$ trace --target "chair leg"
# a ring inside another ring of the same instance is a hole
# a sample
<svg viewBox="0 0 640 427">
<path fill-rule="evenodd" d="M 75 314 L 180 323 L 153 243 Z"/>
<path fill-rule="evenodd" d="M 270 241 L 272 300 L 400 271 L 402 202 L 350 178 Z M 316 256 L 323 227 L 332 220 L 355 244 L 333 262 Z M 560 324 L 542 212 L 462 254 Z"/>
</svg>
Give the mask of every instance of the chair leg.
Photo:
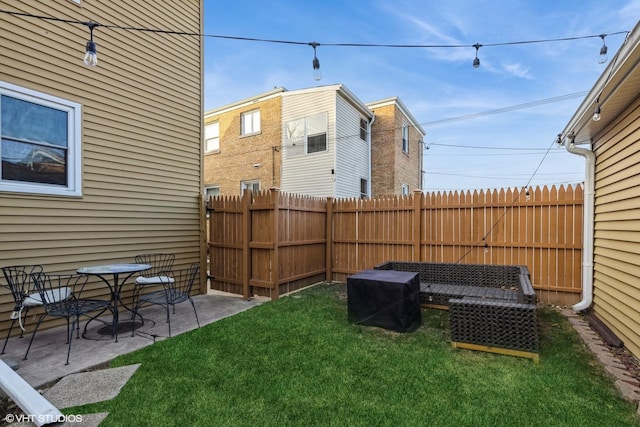
<svg viewBox="0 0 640 427">
<path fill-rule="evenodd" d="M 66 361 L 65 365 L 69 365 L 69 361 L 72 342 L 73 336 L 73 332 L 77 325 L 79 330 L 79 320 L 80 316 L 78 315 L 76 316 L 75 316 L 73 321 L 71 324 L 71 329 L 68 328 L 68 334 L 67 338 L 68 342 L 68 349 Z M 67 319 L 68 324 L 70 319 L 68 316 Z"/>
<path fill-rule="evenodd" d="M 23 359 L 23 360 L 27 360 L 27 357 L 30 350 L 30 348 L 35 337 L 37 331 L 42 321 L 46 316 L 46 313 L 43 313 L 39 318 L 31 337 L 27 350 Z"/>
<path fill-rule="evenodd" d="M 171 333 L 170 316 L 170 312 L 169 305 L 166 305 L 167 321 L 168 325 L 169 337 L 171 337 Z"/>
<path fill-rule="evenodd" d="M 5 350 L 11 333 L 13 327 L 16 321 L 16 319 L 12 319 L 12 321 L 9 328 L 2 350 L 2 352 L 0 352 L 0 354 L 5 354 Z"/>
<path fill-rule="evenodd" d="M 193 301 L 189 296 L 189 301 L 190 301 L 192 306 L 194 310 L 194 312 L 198 327 L 200 328 L 200 325 L 196 309 Z"/>
</svg>

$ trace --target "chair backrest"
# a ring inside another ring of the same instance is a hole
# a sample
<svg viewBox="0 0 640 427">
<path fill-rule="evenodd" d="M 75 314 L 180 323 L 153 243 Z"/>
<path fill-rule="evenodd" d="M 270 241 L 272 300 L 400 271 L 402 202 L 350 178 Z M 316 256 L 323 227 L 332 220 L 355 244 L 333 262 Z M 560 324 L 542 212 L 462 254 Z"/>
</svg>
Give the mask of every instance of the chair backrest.
<svg viewBox="0 0 640 427">
<path fill-rule="evenodd" d="M 43 272 L 43 267 L 40 265 L 20 265 L 18 266 L 10 266 L 2 267 L 2 270 L 7 283 L 7 286 L 12 294 L 13 297 L 16 304 L 21 304 L 22 302 L 29 294 L 37 292 L 32 279 L 32 274 L 38 274 Z"/>
<path fill-rule="evenodd" d="M 182 297 L 186 297 L 190 295 L 194 283 L 199 271 L 199 264 L 195 263 L 188 268 L 172 272 L 171 276 L 175 280 L 168 285 L 173 294 L 171 299 L 178 299 Z"/>
<path fill-rule="evenodd" d="M 147 277 L 168 276 L 172 269 L 175 259 L 175 254 L 161 253 L 150 253 L 146 254 L 135 255 L 135 262 L 141 264 L 148 264 L 153 267 L 151 269 L 140 273 L 141 276 Z"/>
<path fill-rule="evenodd" d="M 39 295 L 40 300 L 47 312 L 65 309 L 77 305 L 77 301 L 88 281 L 88 275 L 74 274 L 46 274 L 41 272 L 32 275 L 34 283 Z M 30 298 L 37 298 L 33 296 Z"/>
</svg>

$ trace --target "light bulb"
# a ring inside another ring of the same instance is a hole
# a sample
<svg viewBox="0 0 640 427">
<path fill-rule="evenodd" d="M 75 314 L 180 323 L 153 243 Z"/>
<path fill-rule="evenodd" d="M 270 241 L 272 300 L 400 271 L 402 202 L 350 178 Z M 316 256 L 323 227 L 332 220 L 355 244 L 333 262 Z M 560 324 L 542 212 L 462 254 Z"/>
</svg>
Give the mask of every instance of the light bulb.
<svg viewBox="0 0 640 427">
<path fill-rule="evenodd" d="M 592 119 L 594 121 L 599 121 L 601 118 L 601 110 L 599 105 L 598 105 L 595 110 Z"/>
<path fill-rule="evenodd" d="M 530 193 L 528 189 L 527 189 L 525 193 L 525 197 L 526 201 L 530 201 Z"/>
<path fill-rule="evenodd" d="M 478 43 L 477 43 L 472 46 L 476 49 L 475 57 L 473 61 L 473 67 L 475 68 L 479 68 L 480 65 L 480 61 L 478 57 L 478 52 L 480 47 L 482 47 L 482 45 Z"/>
<path fill-rule="evenodd" d="M 600 64 L 602 64 L 606 62 L 608 58 L 607 57 L 607 53 L 608 49 L 605 43 L 605 35 L 601 33 L 600 38 L 601 38 L 603 42 L 603 46 L 601 47 L 598 62 Z"/>
<path fill-rule="evenodd" d="M 322 76 L 321 72 L 320 67 L 319 59 L 315 56 L 312 62 L 314 72 L 313 73 L 315 82 L 321 80 Z"/>
<path fill-rule="evenodd" d="M 88 40 L 86 46 L 86 52 L 84 57 L 84 61 L 85 65 L 92 67 L 96 66 L 98 62 L 97 55 L 97 48 L 95 42 L 92 40 Z"/>
<path fill-rule="evenodd" d="M 598 62 L 600 64 L 606 63 L 608 58 L 607 55 L 607 47 L 606 45 L 601 47 L 600 54 Z"/>
</svg>

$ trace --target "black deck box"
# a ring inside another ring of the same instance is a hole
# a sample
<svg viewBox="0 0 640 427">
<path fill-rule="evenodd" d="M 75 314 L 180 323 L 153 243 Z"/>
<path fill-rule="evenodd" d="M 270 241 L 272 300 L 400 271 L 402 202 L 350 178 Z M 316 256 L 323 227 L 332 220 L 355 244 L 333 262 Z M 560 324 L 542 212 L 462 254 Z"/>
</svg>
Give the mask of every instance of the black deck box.
<svg viewBox="0 0 640 427">
<path fill-rule="evenodd" d="M 413 332 L 422 324 L 420 297 L 420 279 L 418 273 L 387 270 L 365 270 L 347 278 L 348 306 L 348 318 L 349 322 L 370 326 L 375 326 L 398 332 Z"/>
</svg>

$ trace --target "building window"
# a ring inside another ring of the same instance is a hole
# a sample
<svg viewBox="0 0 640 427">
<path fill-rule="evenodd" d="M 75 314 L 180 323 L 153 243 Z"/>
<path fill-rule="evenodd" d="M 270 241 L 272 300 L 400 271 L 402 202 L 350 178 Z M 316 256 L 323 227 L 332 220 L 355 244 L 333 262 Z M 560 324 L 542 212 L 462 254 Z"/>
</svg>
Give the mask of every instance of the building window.
<svg viewBox="0 0 640 427">
<path fill-rule="evenodd" d="M 360 139 L 364 141 L 367 141 L 368 127 L 368 122 L 364 119 L 361 118 L 360 121 Z"/>
<path fill-rule="evenodd" d="M 402 128 L 402 148 L 403 152 L 408 154 L 409 152 L 409 126 L 405 123 L 403 123 Z"/>
<path fill-rule="evenodd" d="M 286 124 L 286 133 L 285 137 L 286 151 L 288 157 L 305 154 L 327 151 L 327 112 L 322 113 L 291 121 Z"/>
<path fill-rule="evenodd" d="M 402 196 L 408 196 L 410 194 L 409 189 L 409 185 L 407 184 L 402 184 Z"/>
<path fill-rule="evenodd" d="M 361 178 L 360 181 L 360 188 L 361 198 L 367 198 L 368 196 L 368 183 L 367 179 Z"/>
<path fill-rule="evenodd" d="M 0 191 L 57 195 L 81 196 L 81 105 L 76 103 L 6 83 L 0 81 Z"/>
<path fill-rule="evenodd" d="M 205 127 L 205 152 L 209 153 L 212 152 L 219 152 L 220 148 L 219 143 L 220 143 L 219 134 L 219 121 L 214 123 L 208 124 Z"/>
<path fill-rule="evenodd" d="M 255 134 L 260 132 L 260 110 L 253 110 L 241 114 L 241 135 L 246 135 Z"/>
<path fill-rule="evenodd" d="M 211 197 L 220 195 L 220 187 L 218 186 L 207 186 L 209 187 L 205 187 L 205 196 L 207 200 Z"/>
<path fill-rule="evenodd" d="M 260 181 L 242 181 L 240 191 L 241 189 L 241 194 L 245 189 L 249 189 L 253 192 L 257 192 L 260 191 Z"/>
</svg>

